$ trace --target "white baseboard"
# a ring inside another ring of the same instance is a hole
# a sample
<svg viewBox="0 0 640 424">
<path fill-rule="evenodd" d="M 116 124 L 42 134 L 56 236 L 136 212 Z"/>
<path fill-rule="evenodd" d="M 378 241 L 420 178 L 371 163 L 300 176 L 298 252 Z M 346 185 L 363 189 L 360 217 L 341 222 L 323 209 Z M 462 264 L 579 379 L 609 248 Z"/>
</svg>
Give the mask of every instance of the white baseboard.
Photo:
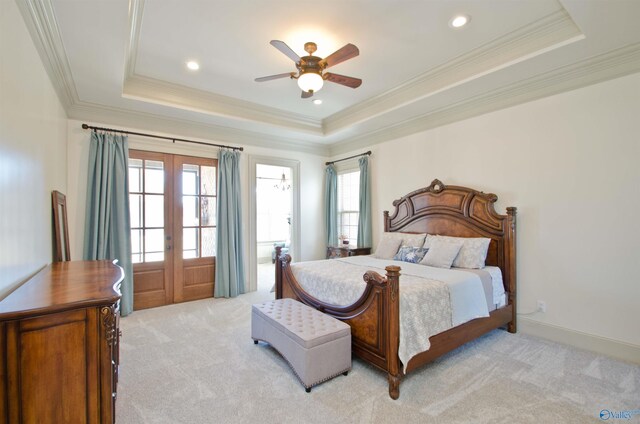
<svg viewBox="0 0 640 424">
<path fill-rule="evenodd" d="M 550 324 L 542 323 L 528 318 L 518 317 L 518 331 L 527 334 L 591 351 L 602 354 L 633 363 L 640 364 L 640 346 L 581 332 Z"/>
</svg>

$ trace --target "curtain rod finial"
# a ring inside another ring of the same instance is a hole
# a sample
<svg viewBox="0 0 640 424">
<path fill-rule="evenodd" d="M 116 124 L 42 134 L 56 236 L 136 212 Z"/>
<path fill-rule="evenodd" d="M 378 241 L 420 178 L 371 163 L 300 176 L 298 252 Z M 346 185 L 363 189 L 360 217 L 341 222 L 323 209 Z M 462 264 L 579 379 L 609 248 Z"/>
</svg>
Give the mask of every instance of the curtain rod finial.
<svg viewBox="0 0 640 424">
<path fill-rule="evenodd" d="M 82 129 L 88 129 L 89 127 L 87 124 L 83 123 L 82 125 Z"/>
</svg>

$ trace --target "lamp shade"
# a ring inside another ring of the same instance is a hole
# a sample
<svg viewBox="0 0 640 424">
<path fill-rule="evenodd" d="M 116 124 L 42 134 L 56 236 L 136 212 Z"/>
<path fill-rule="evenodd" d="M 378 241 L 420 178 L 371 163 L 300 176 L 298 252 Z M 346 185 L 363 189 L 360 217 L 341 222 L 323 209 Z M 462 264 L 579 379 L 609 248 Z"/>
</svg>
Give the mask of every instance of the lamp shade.
<svg viewBox="0 0 640 424">
<path fill-rule="evenodd" d="M 301 75 L 298 79 L 298 84 L 301 90 L 305 92 L 311 92 L 309 91 L 315 92 L 319 91 L 322 87 L 324 82 L 322 77 L 317 73 L 313 72 L 309 72 Z"/>
</svg>

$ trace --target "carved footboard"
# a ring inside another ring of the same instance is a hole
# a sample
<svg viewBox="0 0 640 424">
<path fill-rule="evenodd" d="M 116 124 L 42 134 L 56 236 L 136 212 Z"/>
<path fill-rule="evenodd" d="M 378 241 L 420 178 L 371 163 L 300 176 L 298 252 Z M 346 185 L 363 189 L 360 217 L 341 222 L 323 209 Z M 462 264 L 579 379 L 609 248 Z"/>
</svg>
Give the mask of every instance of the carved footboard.
<svg viewBox="0 0 640 424">
<path fill-rule="evenodd" d="M 402 368 L 398 357 L 399 335 L 399 286 L 400 266 L 386 266 L 386 278 L 373 271 L 368 271 L 363 277 L 367 285 L 361 297 L 351 305 L 340 307 L 325 303 L 313 297 L 302 288 L 294 276 L 290 266 L 291 258 L 288 254 L 281 256 L 280 248 L 276 246 L 276 298 L 293 298 L 345 322 L 351 326 L 352 342 L 352 352 L 361 358 L 388 373 L 389 393 L 393 399 L 398 399 Z"/>
</svg>

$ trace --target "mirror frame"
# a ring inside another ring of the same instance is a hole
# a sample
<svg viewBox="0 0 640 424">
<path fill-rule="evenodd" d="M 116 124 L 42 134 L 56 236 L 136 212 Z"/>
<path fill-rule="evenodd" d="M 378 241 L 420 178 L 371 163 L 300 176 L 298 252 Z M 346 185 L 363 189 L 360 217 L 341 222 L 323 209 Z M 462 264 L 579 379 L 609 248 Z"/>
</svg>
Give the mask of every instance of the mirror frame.
<svg viewBox="0 0 640 424">
<path fill-rule="evenodd" d="M 70 255 L 67 214 L 66 199 L 65 195 L 58 191 L 54 190 L 52 194 L 53 227 L 54 231 L 54 262 L 70 261 Z"/>
</svg>

